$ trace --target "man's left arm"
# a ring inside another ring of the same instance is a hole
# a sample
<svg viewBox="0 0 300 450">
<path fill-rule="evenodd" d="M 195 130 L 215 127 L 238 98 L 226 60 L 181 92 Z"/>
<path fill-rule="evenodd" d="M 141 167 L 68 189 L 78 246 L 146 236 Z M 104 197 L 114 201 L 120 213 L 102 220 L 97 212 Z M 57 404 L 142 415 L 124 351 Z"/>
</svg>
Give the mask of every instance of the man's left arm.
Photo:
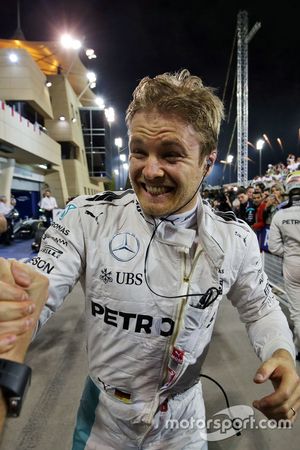
<svg viewBox="0 0 300 450">
<path fill-rule="evenodd" d="M 286 318 L 272 292 L 266 275 L 263 269 L 257 239 L 253 231 L 247 241 L 247 248 L 236 281 L 229 292 L 228 297 L 237 308 L 241 319 L 245 324 L 252 345 L 256 353 L 263 363 L 258 370 L 253 381 L 257 383 L 262 383 L 268 380 L 272 381 L 275 390 L 272 394 L 254 402 L 253 406 L 260 410 L 269 418 L 276 419 L 292 419 L 295 415 L 292 408 L 296 411 L 300 406 L 300 392 L 299 379 L 295 366 L 295 349 L 291 332 Z"/>
</svg>

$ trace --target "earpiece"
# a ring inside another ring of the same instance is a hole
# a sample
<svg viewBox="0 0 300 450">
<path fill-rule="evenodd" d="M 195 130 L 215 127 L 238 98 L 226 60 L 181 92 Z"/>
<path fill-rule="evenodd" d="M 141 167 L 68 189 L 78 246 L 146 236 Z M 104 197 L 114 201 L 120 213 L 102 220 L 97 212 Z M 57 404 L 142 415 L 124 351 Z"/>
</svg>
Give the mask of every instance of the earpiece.
<svg viewBox="0 0 300 450">
<path fill-rule="evenodd" d="M 207 170 L 211 167 L 212 163 L 212 162 L 208 157 L 206 160 Z"/>
</svg>

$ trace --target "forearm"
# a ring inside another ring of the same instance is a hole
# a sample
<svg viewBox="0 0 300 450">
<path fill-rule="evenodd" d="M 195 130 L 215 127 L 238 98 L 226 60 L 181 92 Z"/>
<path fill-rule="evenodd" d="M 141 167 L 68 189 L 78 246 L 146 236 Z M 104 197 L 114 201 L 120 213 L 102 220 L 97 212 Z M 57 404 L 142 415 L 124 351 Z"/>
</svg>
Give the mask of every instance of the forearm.
<svg viewBox="0 0 300 450">
<path fill-rule="evenodd" d="M 290 354 L 291 358 L 295 358 L 295 350 L 293 342 L 292 334 L 290 330 L 285 316 L 279 307 L 268 314 L 252 323 L 247 323 L 246 326 L 249 337 L 253 347 L 258 357 L 263 361 L 264 361 L 273 356 L 275 352 L 281 352 Z"/>
</svg>

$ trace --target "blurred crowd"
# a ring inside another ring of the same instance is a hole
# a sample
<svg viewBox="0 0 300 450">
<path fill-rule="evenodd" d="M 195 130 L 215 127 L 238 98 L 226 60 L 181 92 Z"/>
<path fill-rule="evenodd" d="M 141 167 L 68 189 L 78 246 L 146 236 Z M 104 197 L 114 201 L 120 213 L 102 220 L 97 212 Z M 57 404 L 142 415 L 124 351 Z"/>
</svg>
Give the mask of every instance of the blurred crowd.
<svg viewBox="0 0 300 450">
<path fill-rule="evenodd" d="M 299 269 L 300 263 L 300 158 L 290 153 L 286 165 L 281 163 L 274 165 L 269 165 L 266 174 L 261 177 L 257 177 L 246 187 L 233 186 L 227 185 L 218 190 L 212 189 L 204 189 L 203 196 L 216 211 L 222 212 L 233 211 L 239 219 L 244 220 L 256 233 L 261 251 L 270 252 L 282 259 L 282 273 L 288 301 L 287 305 L 289 310 L 296 350 L 296 359 L 300 361 L 300 273 Z"/>
<path fill-rule="evenodd" d="M 243 220 L 257 232 L 267 225 L 270 225 L 275 212 L 285 205 L 287 201 L 287 197 L 285 191 L 285 187 L 283 182 L 275 182 L 269 186 L 260 181 L 252 184 L 246 187 L 227 186 L 217 190 L 213 189 L 205 189 L 203 193 L 203 198 L 207 200 L 216 211 L 226 212 L 227 211 L 233 211 L 237 217 Z"/>
<path fill-rule="evenodd" d="M 300 169 L 300 157 L 297 157 L 293 154 L 289 154 L 287 160 L 286 164 L 281 162 L 275 165 L 269 164 L 266 173 L 262 176 L 256 176 L 247 187 L 241 187 L 234 185 L 227 185 L 217 189 L 204 189 L 203 194 L 203 198 L 207 200 L 214 209 L 222 212 L 233 211 L 237 217 L 245 221 L 256 233 L 262 248 L 262 231 L 270 227 L 274 214 L 279 210 L 287 205 L 289 196 L 286 190 L 286 178 L 292 173 Z"/>
<path fill-rule="evenodd" d="M 269 164 L 266 173 L 262 177 L 258 176 L 254 177 L 254 182 L 262 182 L 268 186 L 275 182 L 280 182 L 284 183 L 286 178 L 289 173 L 299 170 L 300 166 L 300 157 L 296 157 L 294 154 L 290 153 L 287 158 L 286 164 L 280 162 L 274 165 Z"/>
</svg>

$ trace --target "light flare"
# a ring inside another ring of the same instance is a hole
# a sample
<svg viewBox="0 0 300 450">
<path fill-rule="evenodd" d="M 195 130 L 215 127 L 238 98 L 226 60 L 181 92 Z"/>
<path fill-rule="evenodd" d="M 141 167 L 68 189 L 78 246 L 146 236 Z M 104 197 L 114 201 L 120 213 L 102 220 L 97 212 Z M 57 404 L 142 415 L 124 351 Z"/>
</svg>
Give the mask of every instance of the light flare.
<svg viewBox="0 0 300 450">
<path fill-rule="evenodd" d="M 283 150 L 283 146 L 282 142 L 280 138 L 277 138 L 277 141 L 279 145 L 281 148 L 281 150 Z"/>
<path fill-rule="evenodd" d="M 263 137 L 264 139 L 272 150 L 273 150 L 273 148 L 269 139 L 267 135 L 265 134 L 263 134 Z"/>
<path fill-rule="evenodd" d="M 246 143 L 253 148 L 256 149 L 255 145 L 253 144 L 249 141 Z"/>
</svg>

